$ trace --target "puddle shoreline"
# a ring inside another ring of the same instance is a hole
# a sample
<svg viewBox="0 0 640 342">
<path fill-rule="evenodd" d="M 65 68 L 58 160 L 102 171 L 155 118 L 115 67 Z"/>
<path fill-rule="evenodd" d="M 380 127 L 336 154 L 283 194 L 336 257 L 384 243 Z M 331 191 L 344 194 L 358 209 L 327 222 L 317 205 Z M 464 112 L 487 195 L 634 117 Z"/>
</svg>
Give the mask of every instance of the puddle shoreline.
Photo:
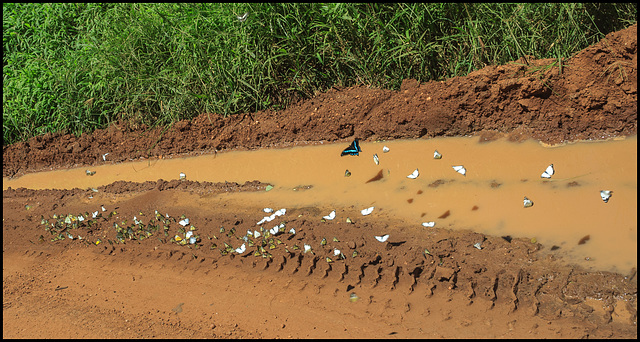
<svg viewBox="0 0 640 342">
<path fill-rule="evenodd" d="M 581 142 L 549 147 L 534 141 L 513 143 L 503 139 L 480 143 L 476 137 L 467 137 L 361 143 L 362 151 L 359 156 L 340 156 L 340 152 L 349 144 L 318 144 L 309 146 L 251 151 L 237 151 L 191 157 L 141 161 L 29 174 L 13 179 L 3 179 L 3 188 L 95 188 L 120 180 L 139 182 L 177 179 L 182 171 L 188 180 L 203 182 L 243 182 L 256 180 L 274 185 L 274 189 L 264 193 L 234 193 L 229 196 L 258 205 L 265 200 L 280 206 L 308 206 L 350 208 L 355 216 L 362 209 L 375 205 L 375 214 L 390 215 L 418 227 L 424 222 L 434 222 L 438 228 L 467 229 L 497 236 L 530 237 L 550 248 L 555 245 L 554 253 L 587 268 L 625 273 L 637 264 L 637 138 Z M 611 201 L 605 204 L 599 196 L 599 190 L 613 190 Z M 550 164 L 554 164 L 555 172 L 549 180 L 540 177 Z M 456 172 L 451 166 L 463 165 L 468 172 L 464 175 Z M 533 207 L 523 207 L 523 196 L 532 199 Z M 585 235 L 590 235 L 590 240 L 583 244 L 578 244 Z M 436 148 L 442 155 L 442 159 L 433 159 Z M 420 174 L 414 179 L 409 176 L 418 168 Z M 86 168 L 97 173 L 92 176 L 85 175 Z M 379 158 L 379 165 L 372 160 L 375 153 Z M 389 146 L 390 152 L 383 152 L 382 146 Z M 302 191 L 301 184 L 310 187 Z M 348 168 L 350 177 L 344 176 Z"/>
</svg>

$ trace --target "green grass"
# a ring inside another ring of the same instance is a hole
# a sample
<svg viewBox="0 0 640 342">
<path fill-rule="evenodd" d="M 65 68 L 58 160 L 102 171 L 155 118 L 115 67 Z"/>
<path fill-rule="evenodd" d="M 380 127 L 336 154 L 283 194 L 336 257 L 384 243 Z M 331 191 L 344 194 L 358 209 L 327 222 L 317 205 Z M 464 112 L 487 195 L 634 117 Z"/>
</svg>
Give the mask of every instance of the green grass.
<svg viewBox="0 0 640 342">
<path fill-rule="evenodd" d="M 86 133 L 120 119 L 135 124 L 164 125 L 204 113 L 233 114 L 287 106 L 294 99 L 305 98 L 334 86 L 366 85 L 397 90 L 403 79 L 436 80 L 465 75 L 486 65 L 501 64 L 529 55 L 539 58 L 567 58 L 610 33 L 635 23 L 637 8 L 635 4 L 369 4 L 180 4 L 170 3 L 148 4 L 22 4 L 3 4 L 3 146 L 49 132 Z M 247 20 L 241 23 L 235 16 L 249 12 Z"/>
</svg>

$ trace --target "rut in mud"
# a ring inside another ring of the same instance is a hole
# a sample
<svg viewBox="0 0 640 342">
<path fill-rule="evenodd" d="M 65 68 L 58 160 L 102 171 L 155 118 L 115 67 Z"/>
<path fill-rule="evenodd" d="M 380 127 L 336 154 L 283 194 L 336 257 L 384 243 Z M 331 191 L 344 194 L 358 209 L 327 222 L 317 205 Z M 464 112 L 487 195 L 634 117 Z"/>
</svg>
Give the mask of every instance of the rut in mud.
<svg viewBox="0 0 640 342">
<path fill-rule="evenodd" d="M 202 187 L 197 183 L 173 181 L 149 185 L 121 182 L 99 190 L 91 204 L 84 199 L 89 194 L 81 190 L 8 190 L 4 192 L 3 205 L 5 211 L 26 213 L 20 217 L 8 216 L 4 223 L 4 241 L 12 241 L 12 250 L 24 256 L 46 264 L 48 259 L 68 258 L 63 251 L 78 251 L 87 265 L 99 265 L 110 260 L 130 260 L 131 272 L 161 265 L 179 270 L 186 282 L 181 287 L 193 281 L 186 274 L 207 278 L 209 274 L 239 267 L 249 274 L 270 279 L 292 277 L 293 282 L 326 289 L 324 296 L 344 304 L 353 292 L 373 310 L 377 299 L 388 297 L 400 318 L 386 320 L 394 330 L 403 322 L 421 317 L 426 307 L 436 308 L 430 298 L 449 298 L 451 309 L 458 307 L 473 312 L 491 310 L 509 315 L 516 313 L 539 322 L 561 322 L 564 327 L 574 326 L 575 333 L 564 330 L 564 337 L 597 336 L 626 336 L 634 331 L 628 320 L 635 319 L 636 278 L 604 272 L 587 272 L 541 256 L 540 245 L 527 239 L 489 236 L 473 232 L 433 228 L 423 231 L 394 220 L 354 218 L 353 222 L 319 222 L 322 210 L 315 208 L 289 208 L 279 219 L 287 224 L 284 231 L 271 236 L 262 231 L 262 239 L 249 235 L 252 244 L 242 238 L 250 231 L 257 231 L 256 222 L 266 215 L 261 208 L 242 207 L 226 200 L 205 196 L 230 190 L 264 190 L 266 184 L 252 183 L 221 187 L 206 195 L 201 193 Z M 51 212 L 82 212 L 99 208 L 98 203 L 105 203 L 106 210 L 93 226 L 63 230 L 76 238 L 51 241 L 59 232 L 40 224 L 41 216 L 54 222 Z M 113 224 L 123 221 L 153 221 L 155 210 L 175 218 L 167 234 L 155 233 L 144 239 L 136 238 L 119 241 Z M 37 294 L 56 290 L 52 286 L 72 286 L 72 292 L 82 296 L 83 281 L 45 282 L 50 276 L 35 276 L 36 282 L 21 289 L 15 285 L 7 287 L 9 298 L 28 290 Z M 175 222 L 180 214 L 186 214 L 199 240 L 194 245 L 178 243 L 179 227 Z M 124 307 L 145 303 L 124 287 L 121 300 Z M 394 231 L 388 240 L 381 244 L 372 235 L 381 230 Z M 208 327 L 214 320 L 189 316 L 192 323 Z M 226 245 L 237 248 L 247 243 L 244 253 L 223 251 Z M 255 318 L 249 314 L 245 320 L 236 320 L 245 330 Z M 276 291 L 273 297 L 298 296 L 288 291 Z M 591 301 L 595 301 L 612 310 L 593 310 Z M 53 267 L 62 275 L 70 271 L 62 265 Z M 464 336 L 441 330 L 442 336 Z M 172 303 L 178 298 L 156 298 Z M 494 334 L 506 333 L 501 325 Z M 304 253 L 304 244 L 311 246 L 311 251 Z M 112 218 L 106 215 L 112 211 L 118 211 Z M 190 203 L 207 204 L 194 208 Z M 550 332 L 540 328 L 543 337 Z M 31 203 L 27 211 L 23 203 Z"/>
</svg>

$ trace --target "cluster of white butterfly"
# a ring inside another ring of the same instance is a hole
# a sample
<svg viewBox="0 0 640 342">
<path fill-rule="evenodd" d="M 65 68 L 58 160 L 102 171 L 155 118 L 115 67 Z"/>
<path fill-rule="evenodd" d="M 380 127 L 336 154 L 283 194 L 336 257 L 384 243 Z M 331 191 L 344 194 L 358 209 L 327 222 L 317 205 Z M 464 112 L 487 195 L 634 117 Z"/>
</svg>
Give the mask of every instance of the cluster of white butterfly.
<svg viewBox="0 0 640 342">
<path fill-rule="evenodd" d="M 272 215 L 263 217 L 264 218 L 257 223 L 259 225 L 265 222 L 272 221 L 275 217 L 282 216 L 287 212 L 285 208 L 275 211 L 271 208 L 265 208 L 262 210 L 266 213 L 273 213 Z M 283 222 L 266 231 L 272 236 L 276 236 L 285 231 L 285 223 Z M 248 229 L 246 234 L 243 238 L 244 242 L 248 241 L 249 237 L 258 238 L 264 234 L 257 230 L 252 230 Z M 235 253 L 241 254 L 245 253 L 247 249 L 246 247 L 246 243 L 243 243 L 241 246 L 235 249 Z M 292 235 L 296 234 L 295 228 L 291 228 L 288 232 Z"/>
<path fill-rule="evenodd" d="M 264 223 L 264 222 L 268 222 L 272 221 L 276 217 L 284 215 L 286 213 L 286 209 L 283 208 L 278 210 L 274 212 L 273 209 L 269 208 L 263 208 L 264 212 L 269 213 L 274 213 L 269 216 L 262 217 L 264 218 L 258 222 L 257 221 L 257 225 L 260 225 Z"/>
<path fill-rule="evenodd" d="M 466 169 L 461 165 L 459 166 L 452 166 L 455 171 L 463 175 L 466 175 Z M 374 207 L 369 207 L 361 210 L 361 214 L 364 216 L 371 214 L 373 211 Z M 414 179 L 418 178 L 419 174 L 419 170 L 417 167 L 412 173 L 407 176 L 407 178 Z M 376 240 L 382 242 L 386 242 L 389 236 L 388 234 L 380 236 L 375 236 Z M 421 224 L 425 227 L 435 227 L 435 221 L 431 221 L 429 222 L 424 222 Z M 323 217 L 326 220 L 333 220 L 335 217 L 335 210 L 328 215 Z M 442 154 L 435 149 L 433 156 L 434 159 L 442 159 Z M 377 154 L 373 155 L 375 165 L 379 165 L 379 158 Z M 390 151 L 389 147 L 383 145 L 383 153 L 386 153 Z"/>
<path fill-rule="evenodd" d="M 541 178 L 549 179 L 554 175 L 555 171 L 553 164 L 550 164 L 541 175 Z M 611 196 L 612 191 L 606 190 L 601 190 L 600 194 L 603 201 L 606 203 Z M 451 167 L 457 172 L 465 176 L 467 171 L 463 165 L 455 165 Z M 523 202 L 525 208 L 532 207 L 534 202 L 525 196 Z M 407 178 L 414 179 L 418 178 L 419 174 L 419 170 L 417 167 L 412 173 L 407 176 Z M 386 242 L 390 235 L 386 234 L 381 236 L 374 236 L 377 241 L 382 242 Z M 361 210 L 361 214 L 364 216 L 371 214 L 374 208 L 373 206 L 365 209 Z M 430 221 L 428 222 L 423 222 L 422 226 L 429 228 L 435 227 L 435 221 Z M 336 215 L 334 210 L 328 215 L 322 218 L 326 220 L 333 220 Z M 434 159 L 442 159 L 442 154 L 435 149 L 433 156 Z M 377 154 L 374 154 L 373 157 L 375 165 L 379 165 L 379 158 Z M 390 150 L 387 146 L 383 146 L 383 153 L 389 152 Z M 478 249 L 482 249 L 480 242 L 473 245 Z M 305 245 L 305 252 L 312 249 L 309 245 Z"/>
<path fill-rule="evenodd" d="M 463 175 L 466 175 L 466 170 L 463 165 L 460 165 L 451 167 L 457 172 Z M 419 174 L 419 170 L 417 167 L 412 173 L 407 176 L 407 178 L 414 179 L 418 178 Z M 435 150 L 433 156 L 434 159 L 442 159 L 442 154 Z M 374 162 L 375 162 L 377 166 L 379 163 L 379 159 L 377 155 L 378 154 L 374 154 Z M 389 152 L 389 148 L 386 146 L 383 147 L 383 152 Z"/>
<path fill-rule="evenodd" d="M 541 175 L 541 178 L 550 179 L 555 173 L 554 164 L 550 164 Z M 613 191 L 607 190 L 601 190 L 600 193 L 602 200 L 606 203 L 608 202 L 611 196 L 612 192 Z M 524 199 L 524 206 L 525 208 L 533 206 L 533 202 L 526 197 Z"/>
</svg>

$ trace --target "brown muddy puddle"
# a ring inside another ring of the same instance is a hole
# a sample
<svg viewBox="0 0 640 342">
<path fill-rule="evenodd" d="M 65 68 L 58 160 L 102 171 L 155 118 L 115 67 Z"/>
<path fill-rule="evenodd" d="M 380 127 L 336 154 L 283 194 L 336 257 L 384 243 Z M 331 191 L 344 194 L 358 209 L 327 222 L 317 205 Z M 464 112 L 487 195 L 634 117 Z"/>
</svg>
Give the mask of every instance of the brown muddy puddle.
<svg viewBox="0 0 640 342">
<path fill-rule="evenodd" d="M 88 177 L 83 168 L 28 174 L 16 179 L 3 179 L 3 189 L 23 187 L 35 189 L 54 188 L 86 188 L 104 185 L 120 180 L 138 182 L 177 179 L 182 171 L 188 180 L 218 182 L 242 182 L 256 180 L 273 184 L 274 188 L 268 192 L 223 194 L 230 202 L 255 204 L 276 209 L 313 206 L 327 209 L 318 219 L 336 209 L 335 220 L 371 220 L 388 217 L 400 218 L 416 227 L 417 232 L 429 230 L 421 224 L 434 221 L 437 228 L 468 229 L 497 236 L 534 238 L 544 245 L 546 251 L 592 270 L 605 270 L 626 273 L 637 264 L 637 136 L 622 140 L 601 142 L 581 142 L 555 147 L 545 147 L 534 141 L 515 143 L 504 140 L 480 143 L 477 138 L 438 138 L 426 140 L 398 140 L 383 142 L 362 143 L 360 156 L 339 156 L 348 143 L 338 144 L 221 153 L 194 157 L 111 164 L 88 168 L 96 174 Z M 540 177 L 551 163 L 556 171 L 549 180 Z M 607 204 L 601 199 L 600 190 L 612 190 L 612 195 Z M 456 172 L 452 167 L 463 165 L 467 175 Z M 375 207 L 370 215 L 362 216 L 361 209 Z M 524 196 L 533 201 L 533 206 L 524 208 Z M 414 179 L 408 178 L 417 168 L 419 175 Z M 435 149 L 443 156 L 434 160 Z M 379 165 L 374 162 L 374 153 L 378 155 Z M 388 146 L 389 152 L 383 152 L 383 146 Z"/>
</svg>

